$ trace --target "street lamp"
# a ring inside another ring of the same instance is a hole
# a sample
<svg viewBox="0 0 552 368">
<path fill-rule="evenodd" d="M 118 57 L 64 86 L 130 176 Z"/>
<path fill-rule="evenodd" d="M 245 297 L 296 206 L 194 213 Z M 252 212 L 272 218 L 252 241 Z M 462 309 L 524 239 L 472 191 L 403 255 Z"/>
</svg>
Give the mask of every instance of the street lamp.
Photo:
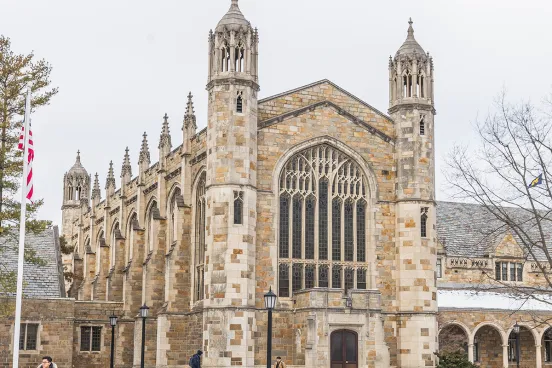
<svg viewBox="0 0 552 368">
<path fill-rule="evenodd" d="M 516 320 L 516 322 L 513 328 L 513 331 L 516 335 L 516 358 L 517 368 L 521 367 L 520 366 L 520 327 Z"/>
<path fill-rule="evenodd" d="M 264 295 L 265 307 L 268 311 L 268 326 L 267 330 L 268 334 L 267 341 L 267 368 L 271 368 L 271 361 L 272 339 L 272 311 L 275 307 L 277 298 L 277 295 L 273 293 L 270 286 L 269 292 Z"/>
<path fill-rule="evenodd" d="M 110 368 L 114 368 L 114 348 L 115 332 L 115 328 L 117 324 L 118 317 L 113 313 L 109 318 L 110 324 L 112 329 L 111 348 Z"/>
<path fill-rule="evenodd" d="M 148 317 L 148 313 L 150 308 L 145 305 L 147 304 L 144 304 L 140 309 L 140 316 L 142 319 L 142 335 L 141 356 L 141 368 L 144 368 L 144 364 L 145 346 L 145 328 L 146 318 Z"/>
</svg>

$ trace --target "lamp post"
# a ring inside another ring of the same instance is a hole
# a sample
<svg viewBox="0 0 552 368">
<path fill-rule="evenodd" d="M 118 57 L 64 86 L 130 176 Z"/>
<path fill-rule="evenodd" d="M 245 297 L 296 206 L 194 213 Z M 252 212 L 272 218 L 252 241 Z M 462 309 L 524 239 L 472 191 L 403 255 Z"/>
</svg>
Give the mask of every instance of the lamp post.
<svg viewBox="0 0 552 368">
<path fill-rule="evenodd" d="M 144 364 L 145 346 L 145 328 L 146 318 L 148 317 L 149 307 L 147 307 L 145 303 L 140 309 L 140 315 L 142 319 L 142 334 L 141 355 L 141 368 L 144 368 Z"/>
<path fill-rule="evenodd" d="M 117 324 L 118 317 L 113 313 L 109 318 L 110 324 L 112 329 L 111 348 L 110 368 L 114 368 L 114 346 L 115 346 L 114 342 L 115 338 L 115 328 Z"/>
<path fill-rule="evenodd" d="M 275 307 L 277 298 L 277 295 L 273 293 L 270 286 L 269 292 L 264 295 L 265 306 L 268 311 L 268 323 L 267 334 L 268 332 L 267 341 L 267 362 L 266 367 L 271 368 L 272 333 L 272 311 Z"/>
<path fill-rule="evenodd" d="M 513 330 L 516 335 L 516 358 L 517 368 L 521 367 L 520 366 L 520 327 L 516 320 L 515 326 L 514 324 Z"/>
</svg>

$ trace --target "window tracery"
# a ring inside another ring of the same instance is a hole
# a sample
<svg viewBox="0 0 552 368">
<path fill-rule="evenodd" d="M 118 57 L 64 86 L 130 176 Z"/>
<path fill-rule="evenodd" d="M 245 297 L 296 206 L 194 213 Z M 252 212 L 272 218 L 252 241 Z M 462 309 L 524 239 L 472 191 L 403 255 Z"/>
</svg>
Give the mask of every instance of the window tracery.
<svg viewBox="0 0 552 368">
<path fill-rule="evenodd" d="M 304 288 L 327 287 L 346 289 L 354 288 L 367 289 L 367 228 L 366 213 L 368 209 L 366 179 L 357 163 L 344 153 L 326 144 L 322 144 L 304 150 L 292 156 L 284 166 L 279 178 L 279 252 L 279 295 L 284 298 Z"/>
</svg>

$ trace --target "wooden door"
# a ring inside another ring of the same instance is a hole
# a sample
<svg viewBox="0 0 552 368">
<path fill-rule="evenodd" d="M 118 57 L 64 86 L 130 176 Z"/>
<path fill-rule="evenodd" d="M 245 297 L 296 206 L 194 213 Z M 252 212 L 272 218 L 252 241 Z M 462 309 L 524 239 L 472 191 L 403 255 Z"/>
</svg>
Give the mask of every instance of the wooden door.
<svg viewBox="0 0 552 368">
<path fill-rule="evenodd" d="M 330 338 L 331 368 L 358 368 L 358 344 L 357 335 L 355 332 L 347 330 L 337 330 L 332 333 Z"/>
</svg>

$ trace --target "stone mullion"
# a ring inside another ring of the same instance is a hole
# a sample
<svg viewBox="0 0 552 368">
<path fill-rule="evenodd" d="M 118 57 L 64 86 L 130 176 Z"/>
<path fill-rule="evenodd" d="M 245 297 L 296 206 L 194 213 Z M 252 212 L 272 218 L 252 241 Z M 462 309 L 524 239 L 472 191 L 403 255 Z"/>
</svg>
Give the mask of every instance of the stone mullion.
<svg viewBox="0 0 552 368">
<path fill-rule="evenodd" d="M 340 209 L 341 213 L 340 220 L 340 261 L 344 262 L 345 260 L 345 252 L 344 248 L 345 242 L 345 225 L 344 227 L 345 221 L 345 213 L 344 209 L 345 205 L 345 200 L 341 200 L 340 203 Z"/>
<path fill-rule="evenodd" d="M 319 182 L 318 177 L 313 176 L 313 182 L 315 186 L 315 206 L 314 217 L 315 215 L 314 224 L 314 261 L 315 265 L 314 276 L 314 284 L 316 288 L 318 286 L 319 278 L 318 264 L 319 260 L 319 215 L 320 201 L 318 193 L 319 189 Z M 318 165 L 315 170 L 318 172 Z"/>
<path fill-rule="evenodd" d="M 357 231 L 358 227 L 357 220 L 357 201 L 352 202 L 353 209 L 353 213 L 352 217 L 353 221 L 353 261 L 355 264 L 357 261 L 357 251 L 359 244 L 358 246 Z M 356 271 L 355 273 L 355 278 L 356 276 Z"/>
<path fill-rule="evenodd" d="M 301 235 L 301 254 L 300 259 L 306 259 L 306 206 L 306 196 L 302 196 L 301 202 L 302 200 L 301 217 L 302 221 L 301 222 L 301 229 L 300 227 Z"/>
</svg>

